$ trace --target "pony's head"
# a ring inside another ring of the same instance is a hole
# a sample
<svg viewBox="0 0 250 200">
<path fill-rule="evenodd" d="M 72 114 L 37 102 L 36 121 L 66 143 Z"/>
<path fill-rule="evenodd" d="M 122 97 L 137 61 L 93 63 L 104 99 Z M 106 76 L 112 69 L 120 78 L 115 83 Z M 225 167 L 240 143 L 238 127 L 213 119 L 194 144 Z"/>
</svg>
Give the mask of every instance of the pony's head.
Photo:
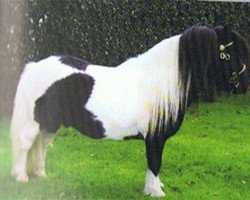
<svg viewBox="0 0 250 200">
<path fill-rule="evenodd" d="M 197 100 L 213 101 L 218 93 L 225 92 L 239 94 L 246 93 L 248 87 L 247 68 L 249 65 L 249 50 L 246 42 L 236 31 L 232 30 L 227 26 L 223 27 L 217 27 L 214 29 L 208 26 L 192 26 L 192 27 L 184 31 L 180 39 L 179 52 L 179 68 L 184 88 L 184 91 L 188 91 L 188 104 L 199 101 Z"/>
<path fill-rule="evenodd" d="M 219 58 L 219 65 L 221 68 L 223 76 L 224 74 L 221 84 L 222 89 L 227 92 L 231 92 L 237 94 L 242 94 L 247 92 L 248 84 L 247 72 L 247 68 L 250 63 L 250 54 L 248 46 L 246 42 L 239 33 L 233 30 L 228 26 L 219 26 L 215 28 L 215 30 L 218 37 Z"/>
</svg>

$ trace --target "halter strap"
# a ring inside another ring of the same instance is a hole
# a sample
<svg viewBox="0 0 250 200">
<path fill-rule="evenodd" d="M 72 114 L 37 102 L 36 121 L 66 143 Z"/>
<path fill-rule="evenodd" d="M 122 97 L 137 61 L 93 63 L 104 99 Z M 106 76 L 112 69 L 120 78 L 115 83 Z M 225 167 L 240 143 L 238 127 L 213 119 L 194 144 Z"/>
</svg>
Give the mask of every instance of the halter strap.
<svg viewBox="0 0 250 200">
<path fill-rule="evenodd" d="M 232 92 L 240 86 L 239 78 L 239 74 L 240 76 L 246 69 L 246 65 L 243 63 L 242 62 L 243 68 L 238 72 L 234 71 L 231 76 L 230 81 L 230 83 L 232 83 L 234 87 L 231 92 Z M 225 49 L 230 46 L 233 45 L 234 42 L 233 41 L 229 43 L 224 45 L 222 43 L 219 47 L 220 51 L 220 58 L 223 60 L 230 60 L 230 54 L 224 52 Z"/>
<path fill-rule="evenodd" d="M 243 73 L 246 69 L 246 65 L 243 63 L 242 62 L 243 67 L 241 71 L 237 73 L 239 74 L 239 75 Z"/>
<path fill-rule="evenodd" d="M 234 42 L 233 41 L 229 43 L 224 45 L 222 43 L 219 47 L 220 51 L 220 58 L 223 60 L 230 60 L 230 54 L 224 52 L 225 49 L 230 46 L 233 45 Z"/>
<path fill-rule="evenodd" d="M 233 87 L 232 92 L 240 86 L 239 78 L 239 74 L 240 76 L 246 69 L 246 65 L 243 63 L 242 62 L 243 67 L 241 71 L 237 73 L 236 71 L 233 72 L 231 77 L 230 80 L 230 84 L 231 82 L 234 86 L 234 89 Z"/>
<path fill-rule="evenodd" d="M 229 43 L 224 45 L 222 44 L 219 46 L 220 50 L 220 51 L 224 51 L 226 47 L 228 47 L 232 45 L 233 45 L 233 41 Z"/>
</svg>

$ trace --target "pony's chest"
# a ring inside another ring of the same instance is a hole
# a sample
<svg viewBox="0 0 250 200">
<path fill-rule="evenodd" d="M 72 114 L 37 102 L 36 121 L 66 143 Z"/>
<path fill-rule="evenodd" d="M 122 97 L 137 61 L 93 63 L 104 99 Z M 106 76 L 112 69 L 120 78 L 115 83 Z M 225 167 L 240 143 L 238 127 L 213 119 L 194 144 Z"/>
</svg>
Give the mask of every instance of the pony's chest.
<svg viewBox="0 0 250 200">
<path fill-rule="evenodd" d="M 92 93 L 85 107 L 88 110 L 92 112 L 95 117 L 95 119 L 101 121 L 104 127 L 105 131 L 105 135 L 114 139 L 122 139 L 124 136 L 137 134 L 138 131 L 137 126 L 138 114 L 139 110 L 137 104 L 138 106 L 138 99 L 136 95 L 131 93 L 126 95 L 125 90 L 127 89 L 123 89 L 115 87 L 111 87 L 105 88 L 104 85 L 100 85 L 96 82 Z"/>
<path fill-rule="evenodd" d="M 99 74 L 93 73 L 90 75 L 94 78 L 95 82 L 91 95 L 86 105 L 86 109 L 92 112 L 96 119 L 97 120 L 101 121 L 105 130 L 105 136 L 108 138 L 117 139 L 121 139 L 124 137 L 132 135 L 137 135 L 140 130 L 138 126 L 138 119 L 142 116 L 141 112 L 140 99 L 140 95 L 136 82 L 130 79 L 126 79 L 126 77 L 122 77 L 118 75 L 104 74 L 106 73 Z"/>
</svg>

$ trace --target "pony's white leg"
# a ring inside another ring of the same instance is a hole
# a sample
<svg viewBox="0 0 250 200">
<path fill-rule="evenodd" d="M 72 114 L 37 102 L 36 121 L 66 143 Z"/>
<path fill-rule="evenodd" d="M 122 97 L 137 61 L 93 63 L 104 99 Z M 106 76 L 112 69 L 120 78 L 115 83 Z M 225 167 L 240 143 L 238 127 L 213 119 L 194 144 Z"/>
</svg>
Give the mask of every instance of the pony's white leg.
<svg viewBox="0 0 250 200">
<path fill-rule="evenodd" d="M 38 176 L 42 177 L 46 176 L 45 168 L 45 164 L 47 151 L 48 148 L 51 143 L 53 135 L 43 132 L 41 133 L 40 134 L 38 139 L 39 144 L 39 148 L 37 152 L 37 162 L 34 169 L 33 173 Z"/>
<path fill-rule="evenodd" d="M 16 181 L 23 182 L 28 182 L 29 179 L 26 171 L 27 152 L 27 150 L 21 150 L 18 155 L 18 157 L 16 161 L 12 170 L 12 174 L 14 178 L 15 176 Z"/>
<path fill-rule="evenodd" d="M 156 177 L 151 170 L 148 170 L 147 172 L 145 188 L 144 189 L 144 193 L 147 195 L 149 195 L 157 197 L 165 196 L 165 194 L 162 189 L 163 185 L 164 186 L 157 175 Z"/>
<path fill-rule="evenodd" d="M 26 168 L 27 163 L 27 159 L 29 151 L 33 144 L 39 132 L 39 128 L 38 124 L 34 123 L 29 123 L 31 124 L 25 124 L 19 134 L 18 133 L 14 133 L 13 145 L 14 153 L 16 156 L 13 167 L 12 172 L 12 174 L 18 182 L 28 182 L 29 179 L 27 173 L 27 166 Z"/>
</svg>

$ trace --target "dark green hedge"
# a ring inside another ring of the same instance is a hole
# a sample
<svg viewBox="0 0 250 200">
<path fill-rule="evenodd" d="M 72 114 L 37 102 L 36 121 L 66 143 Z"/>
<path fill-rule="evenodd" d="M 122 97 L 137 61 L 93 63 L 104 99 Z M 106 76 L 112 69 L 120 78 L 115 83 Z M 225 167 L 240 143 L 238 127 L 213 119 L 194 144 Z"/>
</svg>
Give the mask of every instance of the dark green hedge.
<svg viewBox="0 0 250 200">
<path fill-rule="evenodd" d="M 4 34 L 6 39 L 0 41 L 0 74 L 0 98 L 3 103 L 0 103 L 0 116 L 11 111 L 11 105 L 14 94 L 18 76 L 23 68 L 23 63 L 33 60 L 35 61 L 46 57 L 50 55 L 65 54 L 71 54 L 80 56 L 88 60 L 93 63 L 111 66 L 117 65 L 129 57 L 136 55 L 145 51 L 156 43 L 163 39 L 182 32 L 185 29 L 195 24 L 210 24 L 211 26 L 231 24 L 233 28 L 237 29 L 250 40 L 250 4 L 244 3 L 226 3 L 191 1 L 174 1 L 156 0 L 152 1 L 136 0 L 52 0 L 43 0 L 25 1 L 13 0 L 7 2 L 9 10 L 3 9 L 1 14 L 0 25 L 1 30 L 0 35 L 2 39 Z M 14 30 L 13 37 L 20 38 L 14 40 L 8 35 L 14 25 Z M 0 1 L 0 10 L 5 5 L 4 1 Z M 7 49 L 8 43 L 12 44 Z M 23 19 L 17 22 L 15 19 Z"/>
<path fill-rule="evenodd" d="M 34 23 L 29 23 L 27 31 L 32 29 L 35 42 L 29 42 L 28 49 L 30 58 L 39 59 L 54 54 L 72 54 L 79 55 L 95 63 L 106 65 L 116 65 L 129 57 L 145 51 L 159 41 L 163 39 L 178 33 L 195 24 L 209 24 L 213 26 L 219 25 L 230 24 L 236 29 L 240 29 L 243 33 L 248 34 L 250 29 L 249 24 L 250 15 L 249 4 L 233 3 L 224 3 L 188 1 L 172 1 L 158 0 L 150 1 L 136 0 L 110 1 L 106 0 L 76 1 L 67 0 L 61 1 L 36 1 L 28 3 L 29 13 L 28 17 L 33 19 Z M 44 22 L 39 24 L 39 20 Z"/>
</svg>

